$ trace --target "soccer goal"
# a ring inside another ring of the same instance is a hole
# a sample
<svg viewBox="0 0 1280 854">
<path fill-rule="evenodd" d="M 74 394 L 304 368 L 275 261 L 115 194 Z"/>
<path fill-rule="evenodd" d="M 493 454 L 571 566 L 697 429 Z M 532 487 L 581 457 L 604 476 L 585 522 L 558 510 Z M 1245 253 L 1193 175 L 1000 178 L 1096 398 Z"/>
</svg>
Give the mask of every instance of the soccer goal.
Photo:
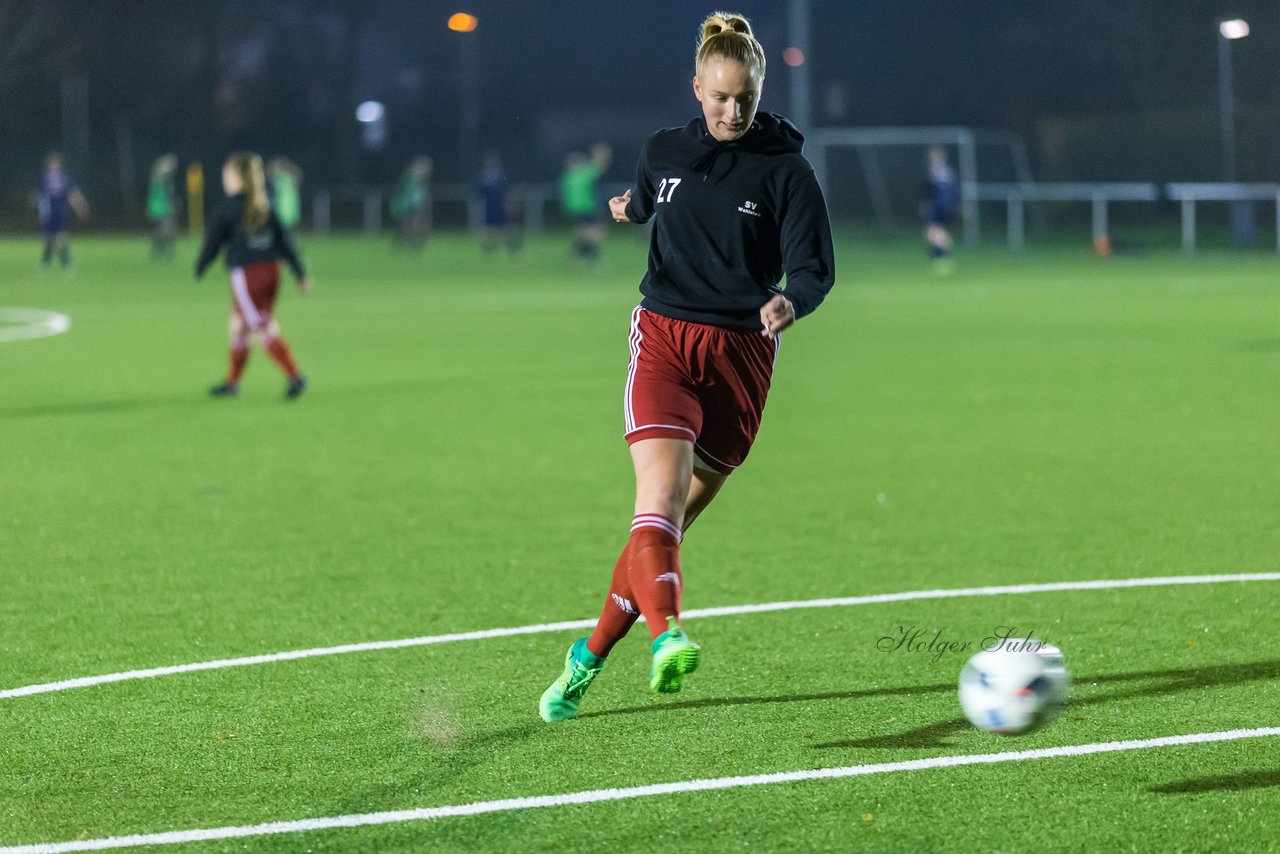
<svg viewBox="0 0 1280 854">
<path fill-rule="evenodd" d="M 806 148 L 836 216 L 855 216 L 869 210 L 880 227 L 888 229 L 904 222 L 915 222 L 918 188 L 925 169 L 927 148 L 943 146 L 957 170 L 961 185 L 961 217 L 965 242 L 972 245 L 979 241 L 980 229 L 977 185 L 980 180 L 1029 183 L 1033 180 L 1027 149 L 1021 137 L 1012 132 L 953 126 L 931 127 L 853 127 L 816 129 L 806 136 Z"/>
</svg>

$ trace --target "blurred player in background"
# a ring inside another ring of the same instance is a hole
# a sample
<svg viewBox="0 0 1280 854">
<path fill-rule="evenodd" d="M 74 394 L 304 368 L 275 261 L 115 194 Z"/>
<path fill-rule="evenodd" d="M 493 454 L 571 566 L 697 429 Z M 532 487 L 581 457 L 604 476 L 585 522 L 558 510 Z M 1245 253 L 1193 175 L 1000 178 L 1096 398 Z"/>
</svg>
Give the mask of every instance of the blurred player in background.
<svg viewBox="0 0 1280 854">
<path fill-rule="evenodd" d="M 292 232 L 297 228 L 301 218 L 301 204 L 300 187 L 302 179 L 302 170 L 288 158 L 283 156 L 274 156 L 267 163 L 267 174 L 269 195 L 277 217 L 284 228 Z"/>
<path fill-rule="evenodd" d="M 177 229 L 178 198 L 174 180 L 179 160 L 172 154 L 165 154 L 155 161 L 151 170 L 147 196 L 147 217 L 150 224 L 152 237 L 151 252 L 152 259 L 162 258 L 172 260 Z"/>
<path fill-rule="evenodd" d="M 608 202 L 615 222 L 653 222 L 648 269 L 639 289 L 645 297 L 632 316 L 629 369 L 624 394 L 625 437 L 633 460 L 636 494 L 630 537 L 619 558 L 594 632 L 571 645 L 561 676 L 543 693 L 538 712 L 548 723 L 574 718 L 585 691 L 603 668 L 612 649 L 642 614 L 652 637 L 649 687 L 654 692 L 674 692 L 699 663 L 700 647 L 691 641 L 679 621 L 682 586 L 680 544 L 684 534 L 747 456 L 760 424 L 782 330 L 816 309 L 834 284 L 834 252 L 825 202 L 812 167 L 801 153 L 803 137 L 787 119 L 757 109 L 765 74 L 765 53 L 742 16 L 717 13 L 704 20 L 692 87 L 702 113 L 684 127 L 658 131 L 645 142 L 634 188 Z M 788 527 L 776 508 L 761 508 L 757 522 L 773 517 L 761 533 L 776 537 Z"/>
<path fill-rule="evenodd" d="M 278 258 L 288 263 L 303 294 L 309 290 L 309 284 L 289 233 L 282 225 L 269 203 L 263 166 L 260 155 L 238 151 L 229 156 L 222 171 L 223 186 L 228 198 L 209 226 L 195 269 L 196 279 L 201 278 L 208 266 L 225 247 L 233 301 L 230 321 L 229 370 L 225 380 L 210 390 L 213 396 L 234 396 L 248 360 L 251 340 L 256 339 L 287 376 L 286 399 L 296 399 L 307 386 L 288 345 L 280 335 L 279 325 L 274 316 L 274 307 L 280 280 Z"/>
<path fill-rule="evenodd" d="M 390 213 L 395 224 L 394 243 L 419 253 L 423 250 L 432 225 L 432 198 L 430 186 L 433 164 L 430 157 L 420 156 L 413 159 L 396 184 L 390 200 Z"/>
<path fill-rule="evenodd" d="M 927 170 L 921 183 L 920 202 L 920 213 L 930 258 L 936 273 L 946 276 L 954 271 L 954 260 L 951 255 L 952 239 L 949 229 L 955 218 L 959 202 L 959 185 L 956 170 L 948 164 L 946 150 L 937 146 L 929 148 Z"/>
<path fill-rule="evenodd" d="M 591 147 L 590 156 L 577 151 L 567 155 L 564 172 L 561 177 L 561 203 L 563 213 L 574 226 L 573 253 L 590 264 L 598 261 L 605 232 L 603 217 L 605 207 L 599 193 L 599 181 L 611 161 L 612 151 L 606 143 L 598 143 Z"/>
<path fill-rule="evenodd" d="M 68 175 L 63 170 L 63 159 L 59 152 L 51 152 L 46 159 L 45 170 L 41 178 L 37 198 L 38 215 L 44 239 L 41 267 L 48 270 L 56 253 L 63 270 L 71 270 L 71 258 L 69 246 L 69 229 L 72 212 L 83 221 L 89 214 L 89 206 L 84 196 Z"/>
<path fill-rule="evenodd" d="M 481 245 L 483 251 L 489 254 L 503 244 L 512 254 L 520 249 L 520 235 L 512 220 L 512 200 L 510 192 L 510 182 L 497 151 L 490 149 L 483 155 L 478 185 L 483 207 L 483 233 Z"/>
</svg>

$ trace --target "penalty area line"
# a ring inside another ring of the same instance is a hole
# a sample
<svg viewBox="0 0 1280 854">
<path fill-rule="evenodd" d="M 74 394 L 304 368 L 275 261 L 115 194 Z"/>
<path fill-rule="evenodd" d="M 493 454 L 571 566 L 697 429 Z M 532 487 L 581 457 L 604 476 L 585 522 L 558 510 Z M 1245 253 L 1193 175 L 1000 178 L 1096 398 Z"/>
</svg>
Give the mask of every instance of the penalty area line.
<svg viewBox="0 0 1280 854">
<path fill-rule="evenodd" d="M 334 655 L 406 648 L 439 644 L 593 628 L 596 620 L 586 619 L 383 641 L 364 642 L 118 672 L 0 690 L 0 700 L 69 690 L 125 681 Z M 1280 572 L 1161 577 L 1025 584 L 969 588 L 925 590 L 847 597 L 737 605 L 685 610 L 681 617 L 691 619 L 816 608 L 843 607 L 906 601 L 1075 591 L 1242 582 L 1280 581 Z"/>
<path fill-rule="evenodd" d="M 943 756 L 895 762 L 693 780 L 632 787 L 582 791 L 561 794 L 503 799 L 434 807 L 266 823 L 256 825 L 209 828 L 72 841 L 0 847 L 0 854 L 58 854 L 138 846 L 155 846 L 433 820 L 456 817 L 614 801 L 657 796 L 872 775 L 974 765 L 984 765 L 1231 741 L 1280 735 L 1280 726 L 1078 745 L 988 754 Z"/>
</svg>

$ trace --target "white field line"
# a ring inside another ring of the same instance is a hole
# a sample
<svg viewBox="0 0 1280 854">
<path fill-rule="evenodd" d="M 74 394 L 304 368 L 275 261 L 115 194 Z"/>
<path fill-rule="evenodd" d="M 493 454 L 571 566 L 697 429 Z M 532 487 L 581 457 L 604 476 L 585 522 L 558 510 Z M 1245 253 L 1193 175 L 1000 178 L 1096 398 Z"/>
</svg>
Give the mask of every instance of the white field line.
<svg viewBox="0 0 1280 854">
<path fill-rule="evenodd" d="M 1025 761 L 1279 736 L 1280 726 L 1172 736 L 1149 739 L 1086 744 L 991 754 L 941 756 L 906 761 L 694 780 L 640 786 L 496 800 L 444 806 L 234 826 L 2 847 L 0 854 L 57 854 L 138 846 L 165 845 L 401 823 L 522 810 L 595 803 L 674 794 L 833 779 L 940 768 Z"/>
<path fill-rule="evenodd" d="M 553 632 L 594 627 L 595 619 L 588 619 L 465 632 L 383 641 L 365 642 L 159 667 L 83 677 L 0 690 L 0 700 L 132 680 L 317 657 Z M 1243 582 L 1280 581 L 1280 572 L 1159 577 L 926 590 L 860 596 L 739 605 L 687 610 L 681 615 L 687 619 L 814 608 L 842 607 L 904 601 L 1041 593 L 1047 592 Z"/>
<path fill-rule="evenodd" d="M 14 308 L 0 308 L 0 343 L 51 336 L 66 332 L 70 327 L 70 317 L 64 314 L 40 309 Z"/>
</svg>

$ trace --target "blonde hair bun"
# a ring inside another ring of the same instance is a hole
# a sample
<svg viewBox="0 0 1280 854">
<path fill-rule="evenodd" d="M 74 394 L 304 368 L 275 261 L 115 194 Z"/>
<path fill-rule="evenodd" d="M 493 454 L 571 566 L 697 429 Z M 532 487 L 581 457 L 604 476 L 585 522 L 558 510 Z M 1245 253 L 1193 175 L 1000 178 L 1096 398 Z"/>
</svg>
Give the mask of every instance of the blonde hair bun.
<svg viewBox="0 0 1280 854">
<path fill-rule="evenodd" d="M 766 62 L 763 49 L 754 36 L 749 21 L 739 13 L 715 12 L 703 21 L 695 62 L 699 74 L 707 60 L 715 58 L 735 61 L 757 70 L 763 77 Z"/>
<path fill-rule="evenodd" d="M 746 18 L 734 13 L 716 12 L 711 15 L 703 22 L 701 42 L 724 31 L 734 32 L 749 35 L 754 35 L 749 22 Z"/>
</svg>

